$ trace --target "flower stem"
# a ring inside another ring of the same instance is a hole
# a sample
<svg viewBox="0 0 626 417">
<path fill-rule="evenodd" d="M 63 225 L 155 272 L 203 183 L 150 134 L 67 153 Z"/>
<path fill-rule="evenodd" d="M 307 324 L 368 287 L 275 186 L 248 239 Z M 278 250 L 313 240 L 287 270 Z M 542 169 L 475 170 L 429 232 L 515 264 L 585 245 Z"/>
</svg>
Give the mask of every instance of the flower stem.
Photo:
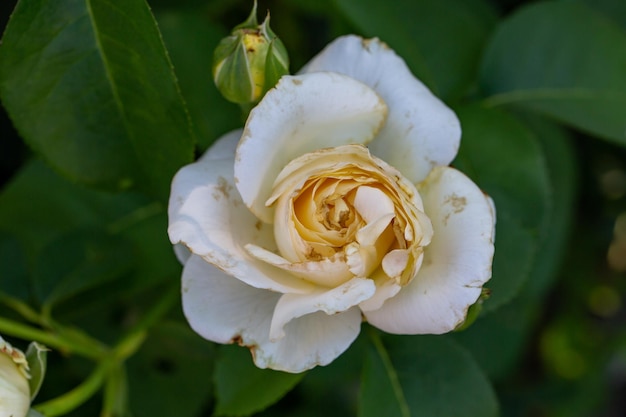
<svg viewBox="0 0 626 417">
<path fill-rule="evenodd" d="M 368 333 L 375 349 L 383 365 L 395 397 L 402 417 L 410 417 L 411 413 L 405 397 L 403 389 L 401 385 L 395 368 L 391 361 L 388 352 L 381 339 L 378 331 L 370 327 Z"/>
<path fill-rule="evenodd" d="M 76 343 L 76 340 L 65 337 L 58 333 L 52 333 L 48 331 L 44 331 L 12 320 L 0 317 L 0 333 L 9 335 L 26 340 L 30 340 L 39 342 L 49 347 L 68 353 L 76 353 L 89 358 L 96 359 L 101 357 L 103 353 L 103 349 L 94 349 L 93 346 L 80 343 Z"/>
<path fill-rule="evenodd" d="M 27 320 L 34 323 L 39 323 L 40 318 L 38 313 L 25 303 L 20 300 L 7 296 L 3 294 L 0 294 L 0 302 L 1 302 L 19 314 Z"/>
<path fill-rule="evenodd" d="M 72 390 L 58 397 L 33 407 L 38 411 L 48 417 L 60 416 L 69 412 L 81 405 L 95 394 L 103 384 L 106 376 L 114 362 L 109 359 L 103 359 L 89 377 L 81 384 Z"/>
</svg>

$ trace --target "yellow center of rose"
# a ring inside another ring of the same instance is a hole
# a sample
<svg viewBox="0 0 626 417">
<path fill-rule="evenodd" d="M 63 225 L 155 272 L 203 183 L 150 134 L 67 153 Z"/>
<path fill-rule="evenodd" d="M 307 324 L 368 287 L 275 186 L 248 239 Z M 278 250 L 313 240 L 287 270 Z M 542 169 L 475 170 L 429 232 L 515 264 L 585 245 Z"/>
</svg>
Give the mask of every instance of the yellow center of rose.
<svg viewBox="0 0 626 417">
<path fill-rule="evenodd" d="M 305 155 L 287 165 L 274 184 L 274 192 L 267 204 L 275 206 L 274 228 L 277 246 L 282 257 L 291 264 L 280 266 L 313 283 L 330 287 L 339 285 L 355 277 L 394 280 L 397 284 L 406 285 L 417 272 L 425 245 L 429 243 L 432 233 L 430 222 L 424 213 L 420 197 L 414 186 L 400 175 L 398 171 L 370 155 L 365 146 L 347 145 Z"/>
</svg>

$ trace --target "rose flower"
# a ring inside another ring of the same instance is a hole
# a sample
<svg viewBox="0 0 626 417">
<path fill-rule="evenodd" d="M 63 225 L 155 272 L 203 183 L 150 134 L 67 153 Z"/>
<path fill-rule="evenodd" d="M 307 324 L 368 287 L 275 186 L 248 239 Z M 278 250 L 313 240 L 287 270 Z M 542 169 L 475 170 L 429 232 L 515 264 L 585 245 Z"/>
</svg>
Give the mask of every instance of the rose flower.
<svg viewBox="0 0 626 417">
<path fill-rule="evenodd" d="M 14 348 L 0 336 L 0 417 L 25 417 L 30 407 L 30 389 L 28 381 L 30 377 L 28 364 L 24 353 L 18 349 Z"/>
<path fill-rule="evenodd" d="M 451 331 L 464 322 L 469 307 L 479 298 L 483 284 L 491 277 L 495 216 L 492 201 L 463 173 L 448 166 L 457 153 L 461 132 L 458 117 L 411 74 L 403 60 L 379 40 L 347 36 L 332 42 L 296 76 L 284 76 L 249 115 L 243 131 L 231 132 L 220 139 L 196 162 L 182 168 L 174 178 L 169 206 L 169 236 L 184 267 L 182 279 L 183 309 L 192 328 L 207 340 L 248 346 L 258 367 L 297 372 L 330 363 L 357 338 L 362 320 L 386 332 L 398 334 L 439 334 Z"/>
</svg>

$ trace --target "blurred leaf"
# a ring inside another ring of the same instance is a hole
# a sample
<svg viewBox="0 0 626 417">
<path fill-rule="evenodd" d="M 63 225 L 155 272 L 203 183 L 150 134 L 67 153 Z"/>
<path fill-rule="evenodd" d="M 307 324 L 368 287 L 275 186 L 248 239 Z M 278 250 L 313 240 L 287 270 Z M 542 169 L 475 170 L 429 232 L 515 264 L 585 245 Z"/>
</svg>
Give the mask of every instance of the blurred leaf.
<svg viewBox="0 0 626 417">
<path fill-rule="evenodd" d="M 31 342 L 25 354 L 29 367 L 30 378 L 28 382 L 29 382 L 31 401 L 36 397 L 43 382 L 45 377 L 47 365 L 47 353 L 49 350 L 47 347 L 36 342 Z"/>
<path fill-rule="evenodd" d="M 573 126 L 621 144 L 626 145 L 626 33 L 613 23 L 581 4 L 566 2 L 544 2 L 525 7 L 501 24 L 494 35 L 486 51 L 481 72 L 481 82 L 486 93 L 492 95 L 486 100 L 490 106 L 515 105 L 543 113 Z"/>
<path fill-rule="evenodd" d="M 138 417 L 194 417 L 200 415 L 200 411 L 210 397 L 214 354 L 213 345 L 199 337 L 184 325 L 168 322 L 152 329 L 148 338 L 138 353 L 129 359 L 127 368 L 129 381 L 129 396 L 132 415 Z"/>
<path fill-rule="evenodd" d="M 495 14 L 487 2 L 480 0 L 426 0 L 404 1 L 354 0 L 335 0 L 348 19 L 352 20 L 363 35 L 370 37 L 378 37 L 390 45 L 400 56 L 404 58 L 414 74 L 438 95 L 447 100 L 456 100 L 467 92 L 476 78 L 482 49 L 487 37 L 495 22 Z"/>
<path fill-rule="evenodd" d="M 538 139 L 547 163 L 551 184 L 550 191 L 551 209 L 541 228 L 540 235 L 541 239 L 539 253 L 535 261 L 531 275 L 532 279 L 528 281 L 528 290 L 531 296 L 538 297 L 544 296 L 556 279 L 568 246 L 575 212 L 575 199 L 577 194 L 578 178 L 574 149 L 572 143 L 573 139 L 565 129 L 543 118 L 530 115 L 519 115 L 518 118 L 524 122 Z"/>
<path fill-rule="evenodd" d="M 361 390 L 359 417 L 372 417 L 447 416 L 486 417 L 498 415 L 498 403 L 490 383 L 469 354 L 451 339 L 439 336 L 389 336 L 379 340 L 375 340 L 366 358 Z"/>
<path fill-rule="evenodd" d="M 133 261 L 135 274 L 133 280 L 125 282 L 123 287 L 124 291 L 131 291 L 134 286 L 144 287 L 179 274 L 180 266 L 176 260 L 166 233 L 167 217 L 163 206 L 140 195 L 128 193 L 114 194 L 83 188 L 60 177 L 39 161 L 32 161 L 21 170 L 0 194 L 0 230 L 5 230 L 17 238 L 25 253 L 28 264 L 32 266 L 42 250 L 64 236 L 79 230 L 104 230 L 123 239 L 134 244 Z M 73 262 L 71 258 L 64 256 L 57 263 Z"/>
<path fill-rule="evenodd" d="M 0 230 L 0 265 L 2 265 L 2 271 L 0 274 L 0 292 L 12 297 L 22 300 L 28 300 L 30 293 L 28 272 L 26 267 L 23 253 L 19 242 L 15 237 L 10 234 Z"/>
<path fill-rule="evenodd" d="M 521 119 L 539 141 L 545 157 L 550 177 L 550 195 L 551 207 L 540 229 L 540 237 L 539 248 L 535 257 L 527 280 L 519 295 L 494 313 L 484 315 L 466 331 L 454 334 L 454 338 L 470 351 L 489 377 L 496 380 L 502 379 L 512 371 L 525 347 L 538 315 L 544 307 L 543 301 L 547 292 L 555 280 L 567 247 L 573 216 L 576 179 L 573 151 L 570 138 L 564 130 L 542 118 L 526 116 Z"/>
<path fill-rule="evenodd" d="M 155 13 L 178 78 L 182 93 L 186 101 L 193 124 L 194 131 L 201 149 L 205 149 L 222 134 L 228 131 L 241 126 L 242 122 L 239 107 L 223 99 L 214 85 L 211 71 L 213 51 L 222 37 L 226 36 L 227 32 L 213 23 L 198 11 L 178 11 L 168 10 Z"/>
<path fill-rule="evenodd" d="M 214 380 L 215 379 L 217 403 L 214 415 L 221 416 L 246 416 L 262 410 L 276 402 L 294 387 L 303 377 L 306 373 L 294 374 L 265 369 L 260 369 L 255 366 L 248 350 L 238 346 L 221 346 L 220 353 L 216 366 Z"/>
<path fill-rule="evenodd" d="M 61 0 L 52 2 L 41 0 L 21 0 L 11 17 L 0 46 L 0 95 L 15 125 L 25 140 L 55 168 L 70 178 L 88 184 L 120 189 L 136 186 L 156 194 L 164 201 L 167 197 L 171 178 L 180 166 L 192 160 L 193 140 L 184 103 L 180 95 L 174 74 L 155 22 L 144 0 L 130 0 L 114 3 L 104 0 Z"/>
<path fill-rule="evenodd" d="M 76 228 L 102 228 L 118 219 L 128 217 L 139 207 L 149 204 L 149 200 L 141 196 L 132 194 L 113 194 L 87 189 L 73 184 L 54 173 L 40 161 L 34 160 L 25 165 L 5 188 L 0 195 L 0 228 L 9 232 L 19 239 L 28 260 L 32 260 L 38 251 L 62 234 L 67 233 Z"/>
<path fill-rule="evenodd" d="M 326 366 L 318 366 L 308 371 L 300 383 L 279 402 L 265 411 L 254 415 L 261 417 L 290 417 L 294 416 L 303 417 L 336 417 L 355 416 L 357 412 L 357 400 L 360 384 L 365 352 L 369 343 L 366 333 L 362 331 L 349 348 L 330 364 Z"/>
<path fill-rule="evenodd" d="M 127 282 L 124 287 L 127 292 L 134 290 L 134 286 L 141 288 L 155 284 L 160 281 L 180 277 L 181 266 L 176 258 L 167 234 L 167 227 L 168 223 L 167 214 L 161 206 L 149 205 L 144 206 L 133 212 L 131 224 L 124 225 L 120 234 L 126 239 L 134 244 L 134 254 L 135 258 L 134 279 L 132 283 Z"/>
<path fill-rule="evenodd" d="M 491 296 L 484 304 L 485 311 L 493 310 L 508 302 L 517 294 L 529 275 L 540 240 L 539 235 L 551 208 L 550 181 L 542 149 L 533 133 L 506 113 L 474 105 L 457 109 L 463 129 L 463 138 L 460 151 L 453 164 L 471 177 L 495 202 L 497 218 L 493 278 L 485 285 L 492 290 Z"/>
<path fill-rule="evenodd" d="M 119 279 L 131 271 L 134 259 L 133 248 L 126 240 L 117 236 L 110 236 L 98 231 L 78 231 L 63 236 L 44 248 L 35 265 L 33 283 L 36 295 L 43 304 L 50 306 L 76 294 L 114 279 Z"/>
<path fill-rule="evenodd" d="M 626 2 L 622 0 L 562 0 L 564 1 L 579 2 L 603 14 L 608 18 L 617 22 L 622 28 L 626 29 Z"/>
</svg>

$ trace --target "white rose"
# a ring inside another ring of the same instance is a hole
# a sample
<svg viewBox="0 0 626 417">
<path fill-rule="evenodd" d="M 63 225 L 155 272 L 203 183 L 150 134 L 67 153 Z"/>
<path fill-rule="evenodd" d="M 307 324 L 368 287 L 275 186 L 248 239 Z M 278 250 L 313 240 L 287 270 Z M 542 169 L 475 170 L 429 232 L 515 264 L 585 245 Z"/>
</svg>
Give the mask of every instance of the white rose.
<svg viewBox="0 0 626 417">
<path fill-rule="evenodd" d="M 403 61 L 381 41 L 349 36 L 337 39 L 309 63 L 299 75 L 283 77 L 251 113 L 243 130 L 227 134 L 213 145 L 200 160 L 181 169 L 173 181 L 169 209 L 169 237 L 176 246 L 177 253 L 184 264 L 182 283 L 184 313 L 196 332 L 217 343 L 238 343 L 250 348 L 257 366 L 297 373 L 332 361 L 356 339 L 363 319 L 383 331 L 400 334 L 445 333 L 464 322 L 468 307 L 478 300 L 482 285 L 491 277 L 495 217 L 492 202 L 467 176 L 448 166 L 457 153 L 461 133 L 457 116 L 412 75 Z"/>
<path fill-rule="evenodd" d="M 30 390 L 28 380 L 29 376 L 28 371 L 28 365 L 24 353 L 19 350 L 14 348 L 0 336 L 0 417 L 25 417 L 30 407 Z"/>
</svg>

